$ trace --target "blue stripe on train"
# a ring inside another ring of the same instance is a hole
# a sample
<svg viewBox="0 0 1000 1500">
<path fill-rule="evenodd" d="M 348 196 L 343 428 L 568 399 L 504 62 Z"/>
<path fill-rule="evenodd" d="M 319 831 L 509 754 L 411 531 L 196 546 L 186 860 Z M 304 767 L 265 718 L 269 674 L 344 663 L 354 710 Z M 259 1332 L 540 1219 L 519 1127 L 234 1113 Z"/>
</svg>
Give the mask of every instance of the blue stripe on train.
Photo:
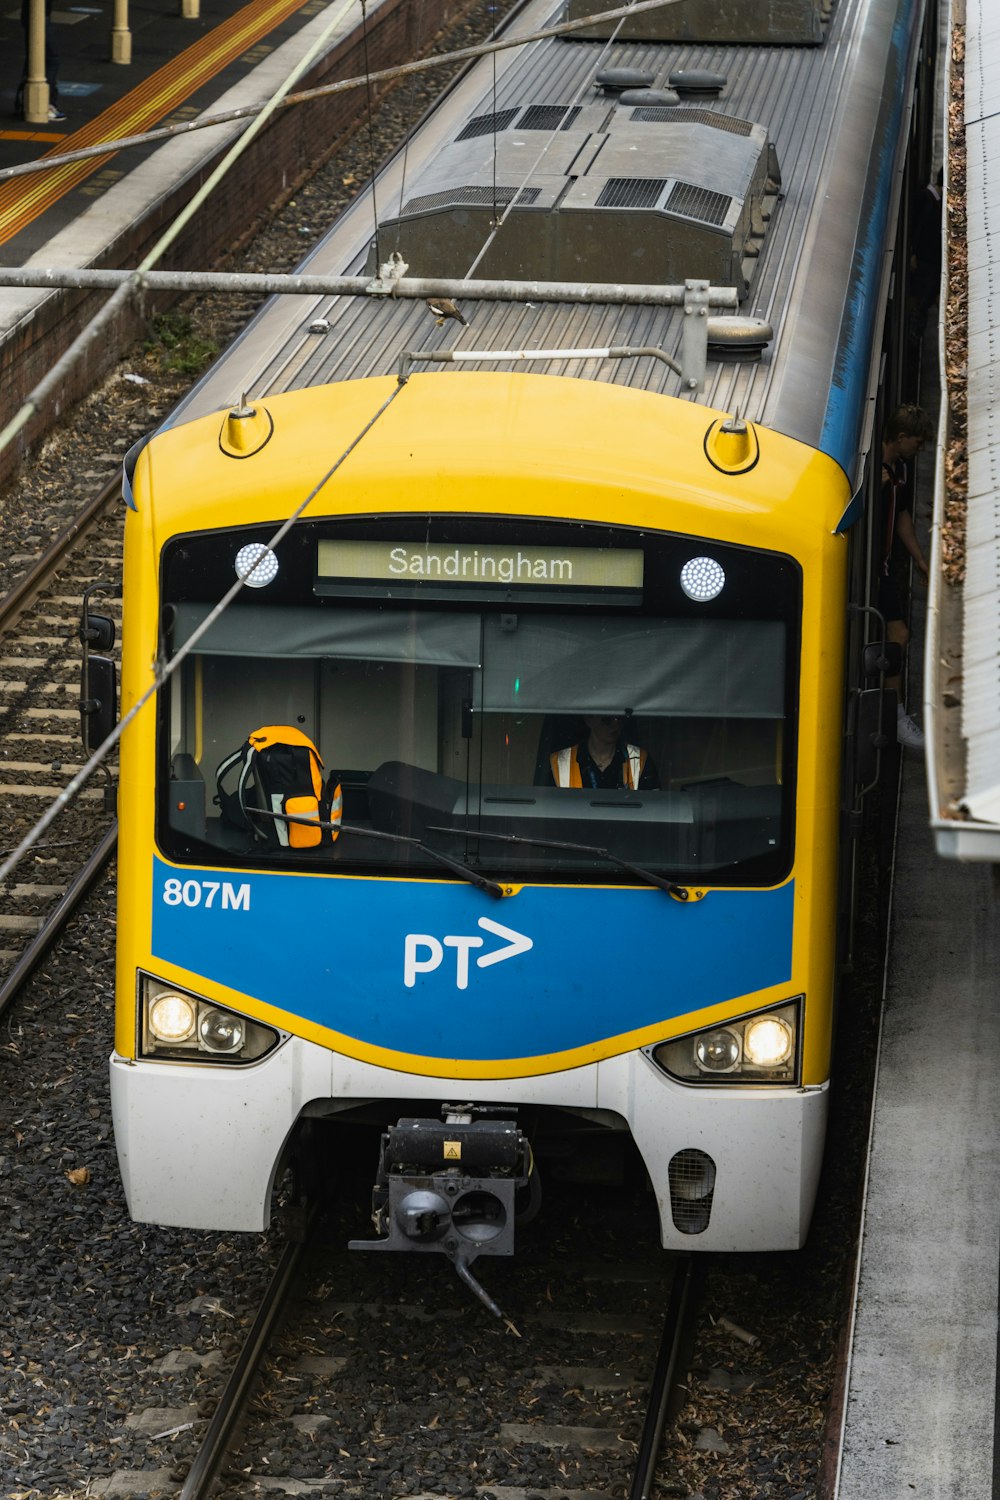
<svg viewBox="0 0 1000 1500">
<path fill-rule="evenodd" d="M 702 901 L 683 905 L 659 890 L 527 887 L 514 898 L 499 901 L 469 886 L 438 883 L 186 870 L 182 872 L 154 860 L 153 956 L 244 994 L 374 1047 L 423 1057 L 486 1061 L 538 1057 L 595 1044 L 685 1013 L 790 980 L 794 885 L 766 891 L 713 891 Z"/>
<path fill-rule="evenodd" d="M 818 447 L 840 464 L 853 484 L 860 441 L 873 343 L 881 332 L 875 326 L 886 249 L 890 206 L 899 130 L 908 84 L 906 66 L 909 33 L 919 15 L 919 7 L 901 5 L 895 22 L 883 88 L 885 126 L 874 143 L 878 168 L 869 185 L 855 248 L 848 302 L 843 315 L 838 354 Z M 837 530 L 847 529 L 844 520 Z"/>
</svg>

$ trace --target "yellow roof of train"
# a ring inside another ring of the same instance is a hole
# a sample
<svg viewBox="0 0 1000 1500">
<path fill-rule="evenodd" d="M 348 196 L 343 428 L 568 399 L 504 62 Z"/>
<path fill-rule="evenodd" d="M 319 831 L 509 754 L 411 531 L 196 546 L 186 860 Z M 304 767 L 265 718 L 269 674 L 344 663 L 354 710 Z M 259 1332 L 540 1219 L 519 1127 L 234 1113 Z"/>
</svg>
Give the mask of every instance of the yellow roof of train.
<svg viewBox="0 0 1000 1500">
<path fill-rule="evenodd" d="M 726 415 L 689 401 L 602 382 L 524 373 L 462 373 L 447 379 L 438 374 L 414 375 L 400 391 L 391 377 L 343 382 L 246 402 L 256 415 L 235 420 L 225 410 L 158 433 L 138 458 L 132 485 L 141 522 L 153 523 L 159 542 L 173 533 L 282 520 L 320 483 L 306 517 L 387 512 L 482 512 L 550 516 L 678 530 L 800 552 L 834 530 L 849 498 L 843 473 L 832 460 L 789 438 L 754 427 L 743 444 L 715 436 Z"/>
</svg>

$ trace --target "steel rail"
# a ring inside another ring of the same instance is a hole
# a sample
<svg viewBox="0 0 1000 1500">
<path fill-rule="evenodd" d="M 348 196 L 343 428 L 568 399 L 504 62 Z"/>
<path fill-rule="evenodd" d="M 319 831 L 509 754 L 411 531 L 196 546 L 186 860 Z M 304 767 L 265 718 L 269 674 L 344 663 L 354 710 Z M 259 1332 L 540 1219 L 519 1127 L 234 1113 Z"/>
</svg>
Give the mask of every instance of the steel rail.
<svg viewBox="0 0 1000 1500">
<path fill-rule="evenodd" d="M 41 928 L 18 958 L 0 986 L 0 1016 L 4 1013 L 59 935 L 82 900 L 97 881 L 105 865 L 114 852 L 117 841 L 117 822 L 114 822 L 44 920 Z M 55 571 L 70 547 L 89 526 L 116 494 L 119 485 L 117 480 L 108 483 L 73 519 L 46 548 L 30 569 L 0 601 L 0 633 L 7 631 L 15 624 L 33 597 Z"/>
<path fill-rule="evenodd" d="M 117 476 L 105 485 L 96 496 L 76 515 L 39 556 L 29 570 L 0 601 L 0 633 L 10 629 L 32 598 L 56 570 L 64 554 L 97 518 L 101 511 L 120 494 L 121 479 Z"/>
<path fill-rule="evenodd" d="M 299 1263 L 308 1242 L 308 1233 L 305 1241 L 287 1244 L 283 1251 L 252 1326 L 207 1430 L 201 1447 L 183 1484 L 179 1500 L 204 1500 L 209 1494 L 228 1450 L 235 1425 L 243 1410 L 270 1340 L 284 1311 Z"/>
<path fill-rule="evenodd" d="M 80 903 L 96 882 L 115 849 L 117 841 L 117 821 L 115 821 L 60 898 L 56 906 L 46 917 L 40 930 L 17 960 L 13 968 L 0 986 L 0 1015 L 3 1014 L 61 932 Z"/>
<path fill-rule="evenodd" d="M 675 1387 L 675 1378 L 685 1324 L 685 1316 L 694 1276 L 692 1256 L 684 1256 L 678 1266 L 672 1285 L 660 1345 L 652 1379 L 648 1403 L 629 1494 L 629 1500 L 648 1500 L 653 1490 L 663 1431 L 667 1418 L 669 1403 Z"/>
</svg>

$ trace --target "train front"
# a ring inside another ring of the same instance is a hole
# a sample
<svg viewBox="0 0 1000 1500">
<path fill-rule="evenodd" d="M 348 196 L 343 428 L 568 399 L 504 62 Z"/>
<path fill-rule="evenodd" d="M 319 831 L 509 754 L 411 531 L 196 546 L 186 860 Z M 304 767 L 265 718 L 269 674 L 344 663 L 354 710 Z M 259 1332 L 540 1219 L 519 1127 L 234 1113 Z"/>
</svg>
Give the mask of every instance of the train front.
<svg viewBox="0 0 1000 1500">
<path fill-rule="evenodd" d="M 822 628 L 844 610 L 843 476 L 833 463 L 802 445 L 683 401 L 606 384 L 522 374 L 361 380 L 246 404 L 156 436 L 136 461 L 126 539 L 123 711 L 165 670 L 164 684 L 122 738 L 118 1021 L 111 1071 L 116 1139 L 130 1208 L 137 1219 L 234 1231 L 264 1228 L 281 1163 L 297 1160 L 314 1182 L 333 1170 L 341 1126 L 370 1126 L 376 1247 L 444 1251 L 463 1268 L 479 1254 L 512 1252 L 517 1212 L 556 1155 L 564 1171 L 631 1154 L 649 1175 L 666 1247 L 729 1250 L 795 1248 L 807 1231 L 821 1160 L 830 1051 L 842 666 L 836 634 Z M 268 551 L 274 532 L 309 499 L 295 525 Z M 246 585 L 219 611 L 238 574 Z"/>
</svg>

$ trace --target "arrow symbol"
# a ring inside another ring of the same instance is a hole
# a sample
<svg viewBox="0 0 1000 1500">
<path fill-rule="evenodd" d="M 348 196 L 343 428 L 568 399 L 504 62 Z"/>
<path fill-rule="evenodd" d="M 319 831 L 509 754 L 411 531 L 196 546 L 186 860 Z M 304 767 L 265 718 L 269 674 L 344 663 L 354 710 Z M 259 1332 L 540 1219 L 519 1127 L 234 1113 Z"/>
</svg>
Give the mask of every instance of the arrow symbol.
<svg viewBox="0 0 1000 1500">
<path fill-rule="evenodd" d="M 533 946 L 533 940 L 486 917 L 482 917 L 477 920 L 480 927 L 507 941 L 507 946 L 480 956 L 476 960 L 478 967 L 486 967 L 529 951 Z"/>
</svg>

